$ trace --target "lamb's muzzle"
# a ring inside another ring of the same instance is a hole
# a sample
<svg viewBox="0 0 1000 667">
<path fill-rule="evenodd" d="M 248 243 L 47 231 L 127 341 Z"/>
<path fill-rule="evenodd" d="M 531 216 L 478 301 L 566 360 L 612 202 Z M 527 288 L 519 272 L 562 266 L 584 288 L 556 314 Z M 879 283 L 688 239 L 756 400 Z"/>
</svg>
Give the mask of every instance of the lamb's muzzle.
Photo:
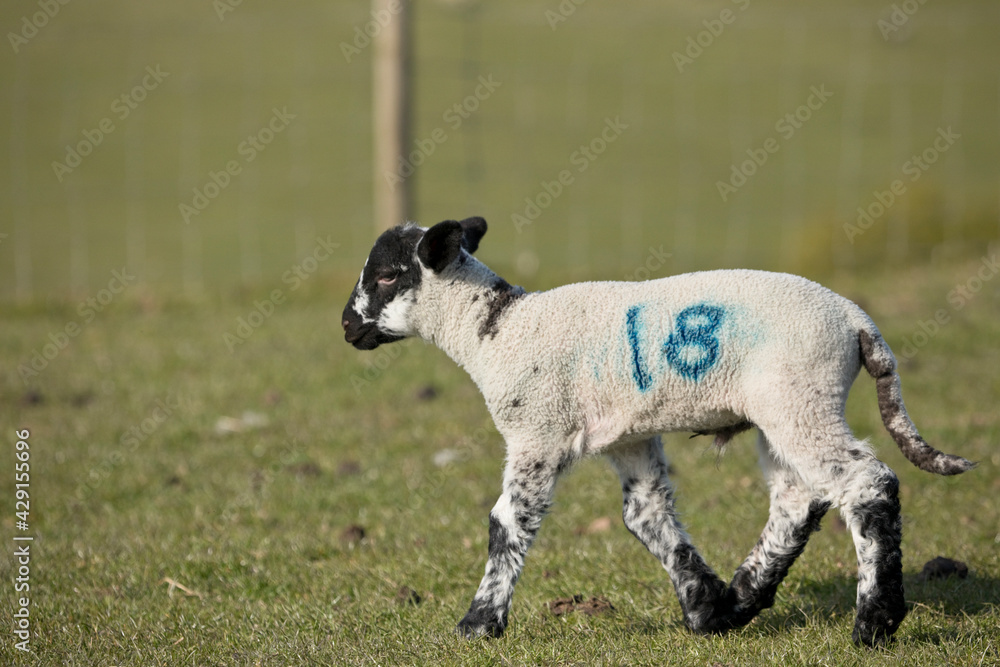
<svg viewBox="0 0 1000 667">
<path fill-rule="evenodd" d="M 458 631 L 466 637 L 497 636 L 505 630 L 514 587 L 560 474 L 583 455 L 605 453 L 621 477 L 624 524 L 665 567 L 679 597 L 685 621 L 694 632 L 718 633 L 742 626 L 773 603 L 777 588 L 829 507 L 838 506 L 854 538 L 858 560 L 858 605 L 853 640 L 867 646 L 888 642 L 906 613 L 902 585 L 900 512 L 896 477 L 850 429 L 843 416 L 847 395 L 862 365 L 875 378 L 882 421 L 908 459 L 923 470 L 954 475 L 975 466 L 964 458 L 941 453 L 922 440 L 903 403 L 895 359 L 872 320 L 856 304 L 802 277 L 756 271 L 717 271 L 687 274 L 646 282 L 580 283 L 532 294 L 508 284 L 473 256 L 487 228 L 481 217 L 423 227 L 407 223 L 378 237 L 342 314 L 345 339 L 359 349 L 369 349 L 413 335 L 434 343 L 465 368 L 479 387 L 508 451 L 502 494 L 490 514 L 489 554 L 484 577 Z M 728 585 L 703 561 L 678 520 L 659 434 L 676 430 L 715 435 L 719 444 L 750 427 L 757 427 L 760 461 L 771 491 L 771 513 L 760 539 Z"/>
</svg>

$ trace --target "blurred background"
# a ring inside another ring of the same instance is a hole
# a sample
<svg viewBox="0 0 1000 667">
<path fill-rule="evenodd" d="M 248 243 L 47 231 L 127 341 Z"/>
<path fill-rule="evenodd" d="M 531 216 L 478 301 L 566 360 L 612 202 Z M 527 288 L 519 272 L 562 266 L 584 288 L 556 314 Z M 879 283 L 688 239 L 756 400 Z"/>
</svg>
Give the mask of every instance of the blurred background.
<svg viewBox="0 0 1000 667">
<path fill-rule="evenodd" d="M 530 288 L 547 286 L 539 271 L 565 279 L 658 277 L 693 269 L 740 266 L 798 272 L 813 277 L 882 264 L 917 265 L 983 256 L 1000 236 L 1000 5 L 988 0 L 908 0 L 896 3 L 757 0 L 601 2 L 597 0 L 477 2 L 422 0 L 411 5 L 413 125 L 397 175 L 413 187 L 411 217 L 424 224 L 472 215 L 484 215 L 492 229 L 481 253 L 498 272 Z M 122 267 L 147 289 L 169 296 L 197 298 L 277 285 L 328 237 L 337 247 L 314 268 L 335 284 L 353 281 L 377 232 L 373 216 L 372 46 L 368 37 L 382 28 L 368 1 L 262 3 L 251 0 L 101 1 L 4 1 L 0 16 L 7 43 L 0 61 L 0 300 L 26 302 L 78 298 L 102 289 Z"/>
</svg>

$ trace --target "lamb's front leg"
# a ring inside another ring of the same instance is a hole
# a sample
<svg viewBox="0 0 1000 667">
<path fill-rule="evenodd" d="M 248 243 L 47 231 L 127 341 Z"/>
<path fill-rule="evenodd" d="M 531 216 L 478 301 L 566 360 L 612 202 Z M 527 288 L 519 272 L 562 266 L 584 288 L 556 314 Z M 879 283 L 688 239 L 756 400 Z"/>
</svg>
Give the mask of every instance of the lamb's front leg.
<svg viewBox="0 0 1000 667">
<path fill-rule="evenodd" d="M 466 615 L 459 623 L 457 629 L 460 634 L 468 638 L 483 636 L 500 637 L 506 628 L 514 588 L 522 570 L 526 553 L 534 539 L 544 515 L 550 505 L 555 481 L 560 467 L 558 462 L 545 460 L 536 455 L 510 453 L 504 476 L 503 492 L 490 514 L 489 555 L 484 576 Z"/>
<path fill-rule="evenodd" d="M 623 518 L 626 526 L 662 564 L 668 573 L 678 596 L 686 624 L 691 630 L 701 633 L 719 633 L 745 624 L 751 619 L 738 604 L 732 591 L 705 562 L 690 541 L 674 512 L 673 490 L 667 475 L 667 465 L 660 440 L 657 436 L 646 442 L 617 450 L 609 456 L 621 479 L 623 491 Z"/>
</svg>

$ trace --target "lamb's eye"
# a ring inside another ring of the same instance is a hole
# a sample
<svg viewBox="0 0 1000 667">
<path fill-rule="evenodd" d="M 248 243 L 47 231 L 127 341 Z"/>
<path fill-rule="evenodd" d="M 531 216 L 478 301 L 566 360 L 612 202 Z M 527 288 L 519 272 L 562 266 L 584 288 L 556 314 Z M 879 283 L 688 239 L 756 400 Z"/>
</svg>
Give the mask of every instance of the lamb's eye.
<svg viewBox="0 0 1000 667">
<path fill-rule="evenodd" d="M 396 274 L 391 274 L 383 277 L 379 277 L 377 281 L 380 286 L 390 286 L 396 282 L 398 275 Z"/>
</svg>

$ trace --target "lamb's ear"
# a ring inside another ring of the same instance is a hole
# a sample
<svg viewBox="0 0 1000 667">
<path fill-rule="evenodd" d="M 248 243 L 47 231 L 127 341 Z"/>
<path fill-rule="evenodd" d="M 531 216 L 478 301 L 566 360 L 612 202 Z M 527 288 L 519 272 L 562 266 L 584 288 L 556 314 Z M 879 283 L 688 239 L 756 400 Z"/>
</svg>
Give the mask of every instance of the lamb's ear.
<svg viewBox="0 0 1000 667">
<path fill-rule="evenodd" d="M 487 230 L 487 222 L 481 217 L 471 217 L 459 222 L 464 231 L 463 246 L 470 254 L 475 252 L 478 248 L 479 243 L 481 239 L 485 234 Z"/>
<path fill-rule="evenodd" d="M 419 243 L 417 249 L 417 256 L 422 263 L 436 273 L 440 273 L 458 257 L 462 248 L 464 233 L 461 223 L 453 220 L 447 220 L 439 223 L 428 229 Z"/>
</svg>

